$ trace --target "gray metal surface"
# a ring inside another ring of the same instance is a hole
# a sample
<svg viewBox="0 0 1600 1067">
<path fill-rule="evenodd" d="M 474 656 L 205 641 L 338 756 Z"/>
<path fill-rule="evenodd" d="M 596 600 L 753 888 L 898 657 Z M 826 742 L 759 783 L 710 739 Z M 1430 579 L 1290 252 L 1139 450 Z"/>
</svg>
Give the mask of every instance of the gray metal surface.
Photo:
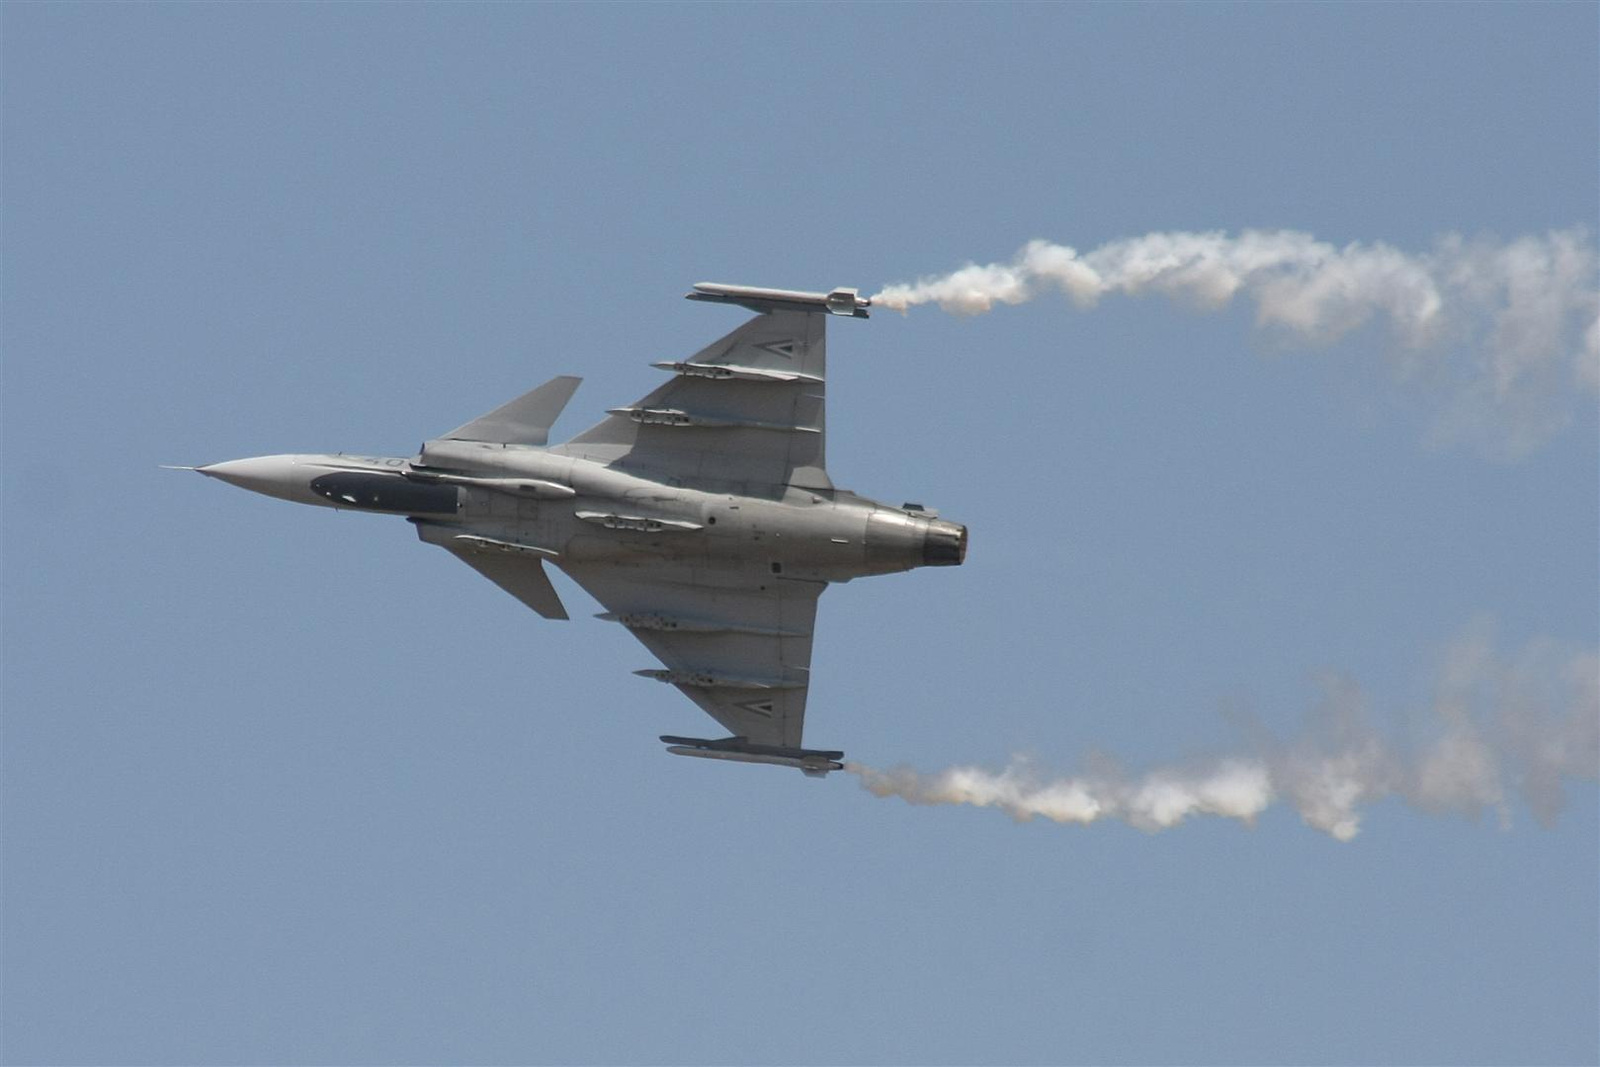
<svg viewBox="0 0 1600 1067">
<path fill-rule="evenodd" d="M 607 418 L 552 451 L 605 464 L 620 464 L 705 490 L 776 496 L 787 486 L 822 489 L 832 488 L 825 469 L 826 312 L 777 309 L 760 315 L 679 363 L 667 364 L 675 376 L 633 404 L 612 410 Z"/>
<path fill-rule="evenodd" d="M 607 609 L 599 618 L 626 627 L 663 666 L 635 672 L 676 687 L 731 733 L 723 740 L 664 737 L 671 753 L 727 761 L 791 766 L 816 776 L 838 768 L 842 752 L 801 748 L 818 599 L 830 582 L 964 561 L 967 529 L 917 505 L 890 507 L 834 487 L 826 472 L 826 320 L 831 315 L 866 318 L 869 302 L 846 288 L 824 294 L 701 283 L 689 297 L 755 309 L 756 316 L 696 354 L 655 365 L 673 374 L 669 381 L 564 443 L 545 448 L 550 428 L 580 381 L 562 376 L 424 445 L 413 458 L 280 454 L 191 468 L 232 485 L 299 503 L 402 515 L 414 523 L 421 540 L 444 548 L 547 619 L 569 617 L 544 568 L 557 565 Z"/>
</svg>

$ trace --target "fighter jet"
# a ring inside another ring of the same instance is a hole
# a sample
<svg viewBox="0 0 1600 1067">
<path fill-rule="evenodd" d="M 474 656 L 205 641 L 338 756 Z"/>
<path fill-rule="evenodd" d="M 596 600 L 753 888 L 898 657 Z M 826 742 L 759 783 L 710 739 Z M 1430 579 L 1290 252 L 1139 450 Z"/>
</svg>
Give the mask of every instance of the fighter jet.
<svg viewBox="0 0 1600 1067">
<path fill-rule="evenodd" d="M 549 430 L 581 381 L 561 376 L 423 445 L 411 458 L 331 454 L 285 454 L 242 459 L 189 469 L 245 489 L 299 503 L 404 516 L 424 542 L 442 547 L 548 620 L 569 618 L 544 566 L 556 566 L 608 609 L 597 617 L 627 628 L 663 665 L 634 673 L 677 687 L 731 734 L 722 739 L 661 736 L 673 755 L 795 767 L 816 778 L 842 768 L 842 751 L 802 748 L 817 600 L 829 583 L 929 566 L 961 565 L 966 555 L 968 530 L 916 504 L 892 507 L 835 487 L 825 469 L 825 324 L 831 316 L 867 318 L 871 301 L 843 288 L 824 294 L 701 283 L 687 299 L 743 306 L 758 315 L 682 361 L 654 363 L 673 376 L 660 387 L 562 444 L 547 445 Z"/>
</svg>

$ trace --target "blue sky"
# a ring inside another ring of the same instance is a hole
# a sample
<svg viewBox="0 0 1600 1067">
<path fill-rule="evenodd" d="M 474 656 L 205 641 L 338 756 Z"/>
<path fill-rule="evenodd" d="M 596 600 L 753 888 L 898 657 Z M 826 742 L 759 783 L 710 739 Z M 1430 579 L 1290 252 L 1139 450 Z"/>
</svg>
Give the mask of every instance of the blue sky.
<svg viewBox="0 0 1600 1067">
<path fill-rule="evenodd" d="M 558 577 L 576 622 L 543 621 L 393 520 L 293 507 L 156 466 L 325 449 L 398 454 L 560 372 L 585 376 L 557 437 L 652 388 L 651 361 L 686 356 L 741 319 L 680 298 L 692 281 L 867 290 L 1009 257 L 1035 237 L 1086 249 L 1152 232 L 1281 229 L 1425 254 L 1443 233 L 1502 242 L 1597 224 L 1597 10 L 1590 5 L 956 6 L 5 5 L 3 29 L 4 1058 L 7 1063 L 1590 1063 L 1599 1058 L 1597 791 L 1574 781 L 1552 826 L 1512 798 L 1509 825 L 1379 800 L 1344 844 L 1277 804 L 1250 826 L 1200 817 L 1158 834 L 1110 821 L 1082 827 L 873 798 L 853 781 L 663 757 L 655 737 L 708 725 L 687 700 L 629 674 L 650 658 Z M 882 499 L 923 501 L 973 529 L 967 565 L 834 587 L 821 602 L 806 739 L 875 766 L 1005 765 L 1016 754 L 1068 775 L 1107 753 L 1135 773 L 1317 736 L 1329 688 L 1358 686 L 1374 732 L 1399 750 L 1426 747 L 1441 666 L 1462 634 L 1492 633 L 1491 689 L 1545 641 L 1553 661 L 1598 644 L 1600 445 L 1592 393 L 1559 397 L 1569 422 L 1522 456 L 1433 439 L 1442 397 L 1426 378 L 1397 379 L 1393 342 L 1379 323 L 1316 346 L 1257 331 L 1245 301 L 1209 313 L 1148 295 L 1107 299 L 1090 312 L 1053 297 L 967 319 L 924 308 L 831 327 L 829 467 L 836 483 Z"/>
</svg>

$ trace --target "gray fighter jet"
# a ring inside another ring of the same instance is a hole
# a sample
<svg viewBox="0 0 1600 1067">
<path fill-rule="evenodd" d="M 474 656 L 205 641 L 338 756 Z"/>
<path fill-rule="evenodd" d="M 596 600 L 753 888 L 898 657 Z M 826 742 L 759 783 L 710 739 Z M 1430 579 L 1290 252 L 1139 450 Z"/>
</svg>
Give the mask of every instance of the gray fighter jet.
<svg viewBox="0 0 1600 1067">
<path fill-rule="evenodd" d="M 723 740 L 662 736 L 672 754 L 795 767 L 816 777 L 841 768 L 842 752 L 801 747 L 817 599 L 831 581 L 964 562 L 968 531 L 915 504 L 890 507 L 834 487 L 825 469 L 825 324 L 830 315 L 867 318 L 870 302 L 848 288 L 822 294 L 699 283 L 687 298 L 743 306 L 760 314 L 688 359 L 654 364 L 674 374 L 670 381 L 563 444 L 547 446 L 548 432 L 581 380 L 562 376 L 426 444 L 412 458 L 295 454 L 240 459 L 191 469 L 242 488 L 300 503 L 405 516 L 423 541 L 442 547 L 547 619 L 569 617 L 543 566 L 556 565 L 608 609 L 598 617 L 628 628 L 664 665 L 635 673 L 675 686 L 731 733 Z"/>
</svg>

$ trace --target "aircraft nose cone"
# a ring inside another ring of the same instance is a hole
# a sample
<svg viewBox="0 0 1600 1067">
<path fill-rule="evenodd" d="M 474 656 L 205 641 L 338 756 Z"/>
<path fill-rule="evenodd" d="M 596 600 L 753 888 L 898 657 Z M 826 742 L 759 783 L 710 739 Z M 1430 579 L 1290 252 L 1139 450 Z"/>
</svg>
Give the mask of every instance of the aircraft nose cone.
<svg viewBox="0 0 1600 1067">
<path fill-rule="evenodd" d="M 294 457 L 286 455 L 247 458 L 207 465 L 196 468 L 199 473 L 251 491 L 290 500 L 297 499 L 295 492 L 297 481 L 307 480 L 296 473 Z"/>
</svg>

